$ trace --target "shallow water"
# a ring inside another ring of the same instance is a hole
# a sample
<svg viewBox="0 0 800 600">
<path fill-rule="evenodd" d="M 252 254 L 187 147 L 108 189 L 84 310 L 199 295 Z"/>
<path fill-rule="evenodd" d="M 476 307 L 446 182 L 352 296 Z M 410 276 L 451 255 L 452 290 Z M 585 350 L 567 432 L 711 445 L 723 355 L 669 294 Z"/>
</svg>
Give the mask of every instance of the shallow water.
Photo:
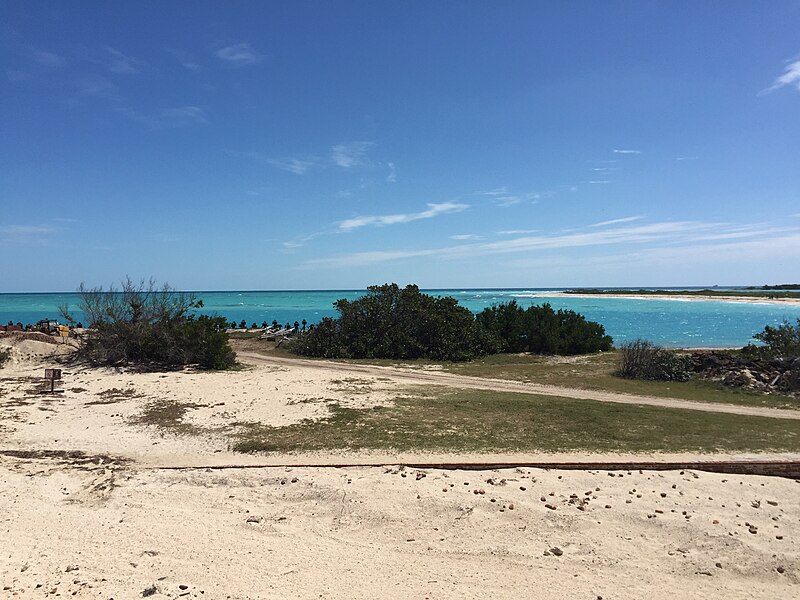
<svg viewBox="0 0 800 600">
<path fill-rule="evenodd" d="M 787 319 L 793 322 L 800 317 L 800 305 L 711 301 L 692 301 L 599 297 L 583 298 L 546 295 L 561 290 L 538 290 L 529 288 L 497 290 L 434 290 L 427 293 L 452 296 L 475 313 L 490 305 L 515 299 L 522 307 L 548 302 L 556 309 L 571 309 L 601 323 L 617 343 L 642 337 L 667 347 L 712 347 L 743 346 L 752 340 L 752 335 L 763 329 L 765 325 L 776 325 Z M 306 320 L 309 324 L 318 322 L 324 316 L 337 316 L 332 304 L 338 298 L 357 299 L 364 291 L 329 291 L 252 291 L 196 292 L 204 303 L 203 314 L 222 315 L 239 323 L 243 318 L 248 324 L 275 321 L 282 323 Z M 78 320 L 86 321 L 77 309 L 78 295 L 74 293 L 0 294 L 0 322 L 34 323 L 42 318 L 59 318 L 58 305 L 68 304 Z"/>
</svg>

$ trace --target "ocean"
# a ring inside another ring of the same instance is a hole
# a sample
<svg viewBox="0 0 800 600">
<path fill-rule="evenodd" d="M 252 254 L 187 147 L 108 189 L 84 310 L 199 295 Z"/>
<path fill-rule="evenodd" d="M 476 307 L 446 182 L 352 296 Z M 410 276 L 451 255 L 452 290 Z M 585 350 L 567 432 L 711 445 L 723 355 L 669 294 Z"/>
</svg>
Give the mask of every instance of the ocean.
<svg viewBox="0 0 800 600">
<path fill-rule="evenodd" d="M 549 302 L 554 309 L 570 309 L 602 324 L 617 344 L 639 338 L 647 339 L 666 347 L 724 347 L 741 346 L 753 341 L 752 336 L 768 325 L 777 325 L 786 320 L 793 322 L 800 318 L 800 304 L 745 303 L 741 302 L 640 299 L 605 297 L 580 298 L 548 295 L 563 290 L 528 289 L 470 289 L 426 290 L 429 294 L 453 296 L 464 306 L 476 313 L 491 305 L 515 299 L 522 307 Z M 356 299 L 366 292 L 353 290 L 328 291 L 229 291 L 195 292 L 204 301 L 204 308 L 199 313 L 224 316 L 230 321 L 246 320 L 247 324 L 277 321 L 282 323 L 306 320 L 309 324 L 317 322 L 326 316 L 337 316 L 332 303 L 339 298 Z M 84 320 L 78 309 L 79 296 L 75 293 L 0 293 L 0 323 L 15 322 L 32 323 L 45 318 L 60 319 L 58 307 L 65 303 L 79 320 Z"/>
</svg>

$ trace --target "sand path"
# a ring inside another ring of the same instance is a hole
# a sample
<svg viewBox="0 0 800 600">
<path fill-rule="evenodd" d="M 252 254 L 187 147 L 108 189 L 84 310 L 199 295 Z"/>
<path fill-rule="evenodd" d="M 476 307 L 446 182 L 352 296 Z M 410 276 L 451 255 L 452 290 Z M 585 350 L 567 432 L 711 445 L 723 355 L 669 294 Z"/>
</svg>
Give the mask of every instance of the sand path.
<svg viewBox="0 0 800 600">
<path fill-rule="evenodd" d="M 276 365 L 287 367 L 306 367 L 324 369 L 391 379 L 395 381 L 418 385 L 439 385 L 455 388 L 497 391 L 543 395 L 616 403 L 655 406 L 659 407 L 785 419 L 800 420 L 800 411 L 762 407 L 756 407 L 717 403 L 707 403 L 649 396 L 643 396 L 593 390 L 487 378 L 457 375 L 440 371 L 425 371 L 395 367 L 357 364 L 323 360 L 311 360 L 269 356 L 257 353 L 239 351 L 238 356 L 246 362 Z"/>
</svg>

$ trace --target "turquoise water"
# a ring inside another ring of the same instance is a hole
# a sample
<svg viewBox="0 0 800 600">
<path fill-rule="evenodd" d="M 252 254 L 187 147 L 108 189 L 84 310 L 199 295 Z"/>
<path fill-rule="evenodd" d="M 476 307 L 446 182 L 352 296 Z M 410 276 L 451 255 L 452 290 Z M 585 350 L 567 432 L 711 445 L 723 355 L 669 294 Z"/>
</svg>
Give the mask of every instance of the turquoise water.
<svg viewBox="0 0 800 600">
<path fill-rule="evenodd" d="M 475 313 L 494 304 L 514 299 L 523 306 L 548 302 L 554 307 L 575 310 L 590 319 L 601 323 L 617 343 L 642 337 L 668 347 L 712 347 L 743 346 L 752 340 L 752 335 L 763 329 L 765 325 L 776 325 L 787 319 L 794 322 L 800 317 L 800 305 L 777 305 L 766 303 L 737 303 L 716 301 L 642 300 L 606 297 L 578 298 L 546 295 L 560 290 L 513 289 L 499 290 L 435 290 L 427 293 L 452 296 Z M 337 316 L 332 304 L 338 298 L 357 299 L 364 291 L 227 291 L 223 292 L 196 292 L 206 305 L 201 313 L 224 316 L 229 320 L 261 323 L 276 320 L 281 323 L 305 320 L 309 323 L 315 323 L 325 316 Z M 33 323 L 44 318 L 59 318 L 58 305 L 68 304 L 79 320 L 85 320 L 77 310 L 78 296 L 73 293 L 42 293 L 38 294 L 0 294 L 0 323 L 12 322 Z"/>
</svg>

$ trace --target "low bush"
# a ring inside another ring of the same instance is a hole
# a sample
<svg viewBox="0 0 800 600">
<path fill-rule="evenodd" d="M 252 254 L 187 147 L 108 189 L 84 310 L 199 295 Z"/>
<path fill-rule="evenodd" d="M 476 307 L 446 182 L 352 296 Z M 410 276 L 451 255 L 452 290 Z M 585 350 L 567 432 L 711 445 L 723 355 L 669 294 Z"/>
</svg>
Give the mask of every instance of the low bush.
<svg viewBox="0 0 800 600">
<path fill-rule="evenodd" d="M 753 360 L 763 359 L 800 357 L 800 318 L 795 327 L 789 321 L 785 321 L 777 327 L 767 326 L 760 332 L 752 337 L 764 343 L 763 347 L 750 344 L 742 349 L 742 355 Z"/>
<path fill-rule="evenodd" d="M 360 358 L 427 359 L 461 361 L 497 351 L 496 341 L 476 324 L 473 314 L 451 297 L 436 297 L 421 293 L 417 286 L 411 284 L 402 289 L 395 283 L 369 287 L 366 295 L 354 301 L 342 299 L 333 304 L 340 314 L 337 319 L 325 318 L 315 327 L 298 336 L 291 344 L 292 351 L 302 355 L 332 358 Z"/>
<path fill-rule="evenodd" d="M 693 373 L 693 360 L 691 356 L 662 348 L 646 340 L 639 339 L 620 345 L 620 362 L 619 367 L 615 374 L 621 377 L 631 379 L 671 381 L 686 381 L 690 379 Z"/>
<path fill-rule="evenodd" d="M 207 369 L 224 369 L 235 365 L 235 354 L 230 347 L 226 332 L 226 321 L 224 317 L 195 316 L 192 311 L 202 306 L 202 301 L 191 295 L 178 292 L 167 285 L 156 289 L 154 281 L 135 283 L 128 279 L 122 284 L 122 290 L 80 287 L 80 308 L 92 324 L 75 356 L 78 360 L 83 359 L 94 365 L 135 365 L 152 368 L 164 367 L 171 368 L 187 365 L 195 365 Z M 73 321 L 66 306 L 61 311 L 68 320 Z"/>
<path fill-rule="evenodd" d="M 588 320 L 582 315 L 570 310 L 553 310 L 550 304 L 529 307 L 525 310 L 513 301 L 484 309 L 475 319 L 484 330 L 497 339 L 503 352 L 530 352 L 540 354 L 574 355 L 610 350 L 612 346 L 612 338 L 605 334 L 604 328 L 601 324 Z"/>
</svg>

